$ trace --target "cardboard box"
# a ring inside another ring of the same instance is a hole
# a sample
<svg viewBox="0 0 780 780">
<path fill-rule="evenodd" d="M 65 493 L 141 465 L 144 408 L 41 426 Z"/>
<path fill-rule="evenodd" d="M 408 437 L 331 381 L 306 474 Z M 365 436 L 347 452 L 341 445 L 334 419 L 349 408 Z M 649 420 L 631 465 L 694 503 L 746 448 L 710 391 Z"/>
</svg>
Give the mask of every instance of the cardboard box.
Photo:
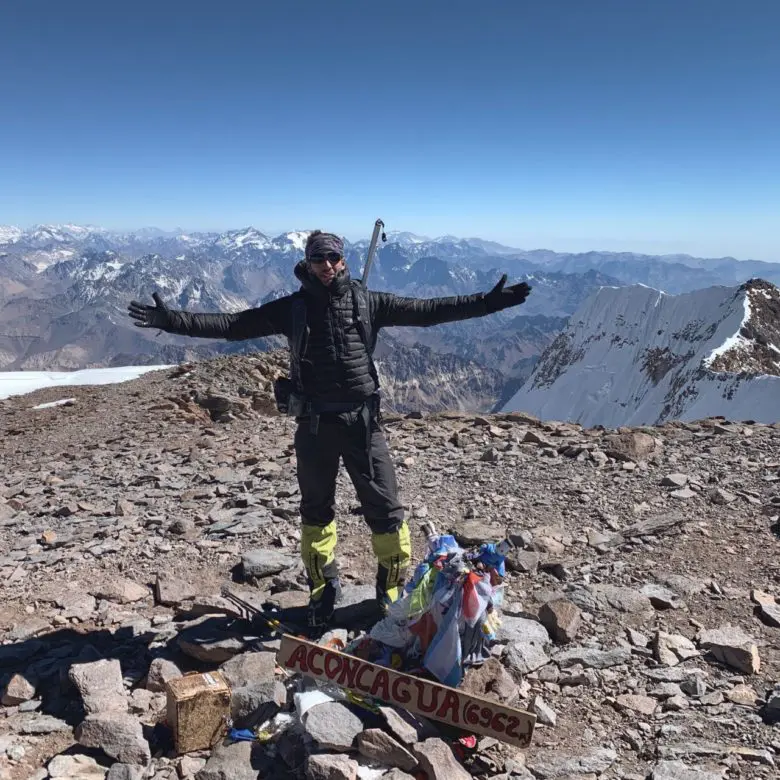
<svg viewBox="0 0 780 780">
<path fill-rule="evenodd" d="M 219 671 L 200 674 L 191 674 L 169 681 L 166 686 L 167 700 L 167 721 L 173 733 L 177 753 L 181 754 L 197 750 L 208 749 L 217 743 L 226 733 L 231 711 L 231 692 L 228 684 Z"/>
</svg>

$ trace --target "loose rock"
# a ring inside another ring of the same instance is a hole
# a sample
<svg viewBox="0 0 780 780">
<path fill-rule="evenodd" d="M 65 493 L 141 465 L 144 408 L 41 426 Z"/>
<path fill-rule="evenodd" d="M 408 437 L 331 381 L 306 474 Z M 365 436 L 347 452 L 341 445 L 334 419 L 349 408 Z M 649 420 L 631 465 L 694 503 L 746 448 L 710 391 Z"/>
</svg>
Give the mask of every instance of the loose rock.
<svg viewBox="0 0 780 780">
<path fill-rule="evenodd" d="M 556 599 L 542 605 L 539 611 L 539 619 L 556 643 L 570 643 L 574 640 L 582 620 L 581 610 L 573 603 L 566 599 Z"/>
<path fill-rule="evenodd" d="M 579 754 L 540 752 L 534 757 L 534 761 L 530 768 L 534 776 L 543 780 L 568 780 L 572 777 L 591 774 L 595 775 L 605 772 L 617 760 L 617 751 L 607 748 L 595 748 Z"/>
<path fill-rule="evenodd" d="M 413 752 L 419 763 L 421 768 L 427 775 L 430 780 L 471 780 L 471 774 L 465 770 L 455 758 L 449 745 L 439 738 L 430 738 L 414 746 Z"/>
<path fill-rule="evenodd" d="M 725 693 L 726 698 L 733 703 L 739 705 L 752 707 L 756 704 L 758 697 L 756 691 L 751 687 L 747 685 L 738 685 Z"/>
<path fill-rule="evenodd" d="M 82 698 L 85 714 L 116 712 L 123 713 L 127 711 L 127 696 L 124 686 L 120 662 L 116 659 L 111 659 L 82 664 L 77 664 L 71 667 L 69 674 L 71 680 L 78 690 Z"/>
<path fill-rule="evenodd" d="M 543 625 L 537 621 L 505 615 L 502 619 L 502 624 L 497 633 L 497 641 L 509 641 L 505 654 L 505 663 L 510 669 L 521 674 L 526 674 L 547 664 L 550 660 L 546 651 L 550 644 L 549 634 Z"/>
<path fill-rule="evenodd" d="M 227 744 L 219 743 L 212 752 L 205 765 L 195 776 L 195 780 L 258 780 L 258 770 L 253 765 L 253 753 L 254 743 L 246 741 L 239 741 Z"/>
<path fill-rule="evenodd" d="M 148 588 L 139 584 L 134 581 L 124 577 L 117 577 L 109 580 L 102 585 L 97 587 L 91 591 L 91 595 L 96 598 L 103 599 L 123 604 L 127 604 L 136 602 L 148 596 L 150 592 Z"/>
<path fill-rule="evenodd" d="M 98 748 L 110 756 L 124 763 L 146 765 L 150 759 L 150 750 L 148 742 L 144 739 L 141 723 L 134 717 L 116 712 L 88 715 L 76 731 L 76 738 L 84 747 Z"/>
<path fill-rule="evenodd" d="M 167 606 L 179 606 L 185 602 L 194 598 L 198 592 L 195 586 L 168 572 L 158 573 L 155 585 L 155 596 L 158 603 Z"/>
<path fill-rule="evenodd" d="M 107 768 L 98 764 L 94 758 L 76 753 L 75 755 L 57 755 L 47 764 L 48 777 L 55 779 L 64 778 L 70 778 L 74 780 L 103 780 L 108 772 Z"/>
<path fill-rule="evenodd" d="M 642 594 L 648 597 L 655 608 L 660 610 L 681 608 L 682 604 L 677 595 L 672 591 L 660 585 L 651 583 L 644 586 L 641 590 Z"/>
<path fill-rule="evenodd" d="M 144 768 L 139 766 L 123 763 L 114 763 L 110 768 L 105 780 L 144 780 L 145 774 Z"/>
<path fill-rule="evenodd" d="M 540 561 L 540 557 L 539 553 L 532 551 L 513 548 L 506 558 L 506 566 L 510 571 L 531 574 L 535 574 L 538 569 Z"/>
<path fill-rule="evenodd" d="M 306 713 L 304 727 L 306 732 L 321 748 L 336 751 L 349 751 L 355 749 L 355 740 L 358 734 L 363 731 L 363 723 L 352 711 L 342 704 L 337 702 L 329 702 L 314 706 Z"/>
<path fill-rule="evenodd" d="M 568 598 L 582 609 L 592 612 L 606 612 L 617 611 L 625 613 L 652 613 L 653 609 L 651 602 L 646 596 L 632 589 L 618 586 L 599 584 L 601 585 L 575 585 L 567 593 Z"/>
<path fill-rule="evenodd" d="M 554 710 L 546 703 L 542 697 L 536 696 L 533 703 L 533 711 L 537 716 L 539 722 L 545 725 L 555 727 L 557 723 L 557 716 Z"/>
<path fill-rule="evenodd" d="M 616 459 L 626 461 L 640 461 L 646 459 L 660 450 L 660 446 L 652 436 L 639 432 L 612 434 L 604 438 L 604 448 L 607 455 Z"/>
<path fill-rule="evenodd" d="M 710 652 L 718 661 L 739 671 L 746 674 L 757 674 L 760 670 L 760 660 L 757 647 L 751 638 L 740 629 L 729 625 L 725 625 L 719 628 L 701 631 L 698 642 L 701 648 Z"/>
<path fill-rule="evenodd" d="M 181 651 L 193 658 L 208 663 L 222 663 L 245 651 L 252 639 L 243 633 L 225 628 L 226 624 L 216 621 L 203 623 L 181 631 L 176 640 Z"/>
<path fill-rule="evenodd" d="M 780 627 L 780 607 L 773 596 L 754 589 L 751 593 L 751 598 L 757 605 L 757 613 L 759 618 L 767 625 L 774 627 Z"/>
<path fill-rule="evenodd" d="M 715 488 L 708 492 L 708 497 L 713 504 L 724 505 L 730 504 L 737 499 L 737 496 L 730 492 L 721 488 Z"/>
<path fill-rule="evenodd" d="M 14 706 L 30 700 L 34 698 L 36 690 L 34 681 L 22 674 L 17 673 L 11 678 L 6 687 L 2 697 L 1 702 L 4 706 Z"/>
<path fill-rule="evenodd" d="M 694 645 L 690 640 L 683 636 L 678 634 L 669 634 L 662 631 L 658 631 L 653 638 L 651 645 L 655 659 L 662 665 L 671 667 L 690 658 L 698 656 L 699 654 Z"/>
<path fill-rule="evenodd" d="M 275 653 L 269 652 L 248 652 L 235 656 L 221 665 L 220 670 L 231 687 L 236 688 L 253 684 L 274 682 L 276 663 Z"/>
<path fill-rule="evenodd" d="M 356 780 L 358 768 L 357 762 L 344 755 L 336 755 L 318 754 L 309 757 L 306 764 L 306 777 L 310 780 Z"/>
<path fill-rule="evenodd" d="M 179 765 L 179 772 L 182 779 L 187 780 L 196 775 L 199 771 L 203 769 L 207 762 L 205 758 L 196 757 L 196 756 L 185 755 L 182 758 Z"/>
<path fill-rule="evenodd" d="M 620 709 L 638 713 L 642 715 L 649 716 L 653 715 L 657 707 L 657 701 L 650 696 L 627 694 L 617 696 L 616 701 L 617 705 Z"/>
<path fill-rule="evenodd" d="M 394 735 L 405 745 L 413 745 L 430 737 L 437 736 L 437 729 L 431 722 L 422 717 L 402 709 L 389 706 L 379 705 L 379 711 Z"/>
<path fill-rule="evenodd" d="M 65 721 L 49 715 L 36 715 L 19 723 L 17 728 L 20 734 L 39 735 L 50 734 L 60 732 L 71 732 L 71 727 Z"/>
<path fill-rule="evenodd" d="M 496 658 L 488 658 L 481 666 L 467 670 L 463 682 L 460 687 L 464 691 L 480 697 L 492 698 L 499 702 L 510 702 L 516 698 L 519 692 L 517 684 L 501 662 Z"/>
<path fill-rule="evenodd" d="M 358 751 L 366 757 L 388 766 L 410 771 L 416 767 L 418 763 L 417 759 L 405 748 L 390 736 L 380 729 L 367 729 L 358 735 L 357 740 Z"/>
<path fill-rule="evenodd" d="M 692 769 L 679 760 L 672 761 L 662 761 L 657 763 L 652 773 L 651 780 L 723 780 L 723 775 L 721 771 L 712 770 Z"/>
<path fill-rule="evenodd" d="M 587 668 L 604 669 L 627 663 L 631 660 L 631 652 L 629 648 L 620 647 L 609 650 L 602 650 L 593 648 L 579 647 L 557 653 L 553 660 L 562 668 L 566 668 L 577 665 Z"/>
<path fill-rule="evenodd" d="M 299 559 L 290 555 L 272 550 L 257 549 L 248 551 L 241 556 L 242 568 L 244 577 L 257 579 L 297 569 L 299 565 Z"/>
<path fill-rule="evenodd" d="M 178 666 L 171 660 L 163 658 L 155 658 L 151 664 L 147 676 L 146 688 L 150 691 L 157 692 L 162 692 L 166 691 L 166 684 L 170 681 L 181 677 L 182 673 Z"/>
</svg>

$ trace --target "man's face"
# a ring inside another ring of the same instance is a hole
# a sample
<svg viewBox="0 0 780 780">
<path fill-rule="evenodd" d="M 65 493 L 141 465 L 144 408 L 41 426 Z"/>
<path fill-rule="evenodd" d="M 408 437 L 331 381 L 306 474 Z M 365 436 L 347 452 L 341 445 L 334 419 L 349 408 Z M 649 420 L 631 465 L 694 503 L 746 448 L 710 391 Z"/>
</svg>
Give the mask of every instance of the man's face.
<svg viewBox="0 0 780 780">
<path fill-rule="evenodd" d="M 320 256 L 312 257 L 308 264 L 311 271 L 323 285 L 328 286 L 332 283 L 338 273 L 340 273 L 345 267 L 345 259 L 336 253 L 330 253 L 324 256 Z"/>
</svg>

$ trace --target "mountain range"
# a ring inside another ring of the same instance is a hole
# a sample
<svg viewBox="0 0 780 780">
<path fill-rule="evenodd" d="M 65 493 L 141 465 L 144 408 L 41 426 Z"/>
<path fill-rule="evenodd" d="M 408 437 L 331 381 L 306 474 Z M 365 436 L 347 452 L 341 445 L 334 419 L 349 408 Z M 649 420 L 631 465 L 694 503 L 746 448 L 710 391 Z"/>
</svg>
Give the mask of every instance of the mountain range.
<svg viewBox="0 0 780 780">
<path fill-rule="evenodd" d="M 285 344 L 278 338 L 231 344 L 151 333 L 132 327 L 124 312 L 130 298 L 147 300 L 158 290 L 169 306 L 197 311 L 238 310 L 254 306 L 297 289 L 291 267 L 302 257 L 307 231 L 287 232 L 273 238 L 252 227 L 222 232 L 167 232 L 150 228 L 124 233 L 91 226 L 41 225 L 28 229 L 0 226 L 0 368 L 51 370 L 126 364 L 165 363 L 239 351 L 265 350 Z M 446 387 L 440 396 L 418 393 L 416 402 L 431 410 L 454 402 L 464 408 L 478 400 L 483 411 L 503 402 L 529 377 L 537 361 L 565 327 L 569 317 L 602 288 L 641 284 L 659 287 L 669 293 L 683 293 L 717 284 L 735 286 L 755 276 L 780 284 L 780 264 L 740 261 L 733 258 L 703 259 L 683 255 L 655 256 L 627 253 L 594 252 L 575 254 L 538 250 L 525 251 L 477 238 L 462 239 L 450 236 L 432 239 L 406 232 L 391 232 L 379 247 L 369 283 L 372 288 L 418 297 L 463 294 L 490 289 L 504 272 L 533 286 L 533 293 L 522 307 L 481 319 L 426 328 L 393 328 L 386 331 L 385 367 L 407 377 L 413 366 L 425 368 L 424 383 L 431 388 L 440 380 Z M 354 275 L 360 275 L 368 241 L 347 242 L 346 256 Z M 400 381 L 387 379 L 400 392 Z"/>
</svg>

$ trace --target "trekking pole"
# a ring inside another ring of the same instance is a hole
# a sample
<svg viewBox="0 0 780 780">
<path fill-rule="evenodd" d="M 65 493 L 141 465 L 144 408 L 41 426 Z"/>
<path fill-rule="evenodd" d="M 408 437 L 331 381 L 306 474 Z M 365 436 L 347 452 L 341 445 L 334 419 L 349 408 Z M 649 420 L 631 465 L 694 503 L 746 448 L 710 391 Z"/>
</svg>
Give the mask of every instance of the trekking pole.
<svg viewBox="0 0 780 780">
<path fill-rule="evenodd" d="M 386 242 L 386 235 L 384 231 L 384 224 L 381 219 L 377 219 L 375 224 L 374 229 L 370 243 L 361 281 L 362 287 L 367 288 L 367 280 L 376 250 L 381 231 L 382 242 Z"/>
</svg>

